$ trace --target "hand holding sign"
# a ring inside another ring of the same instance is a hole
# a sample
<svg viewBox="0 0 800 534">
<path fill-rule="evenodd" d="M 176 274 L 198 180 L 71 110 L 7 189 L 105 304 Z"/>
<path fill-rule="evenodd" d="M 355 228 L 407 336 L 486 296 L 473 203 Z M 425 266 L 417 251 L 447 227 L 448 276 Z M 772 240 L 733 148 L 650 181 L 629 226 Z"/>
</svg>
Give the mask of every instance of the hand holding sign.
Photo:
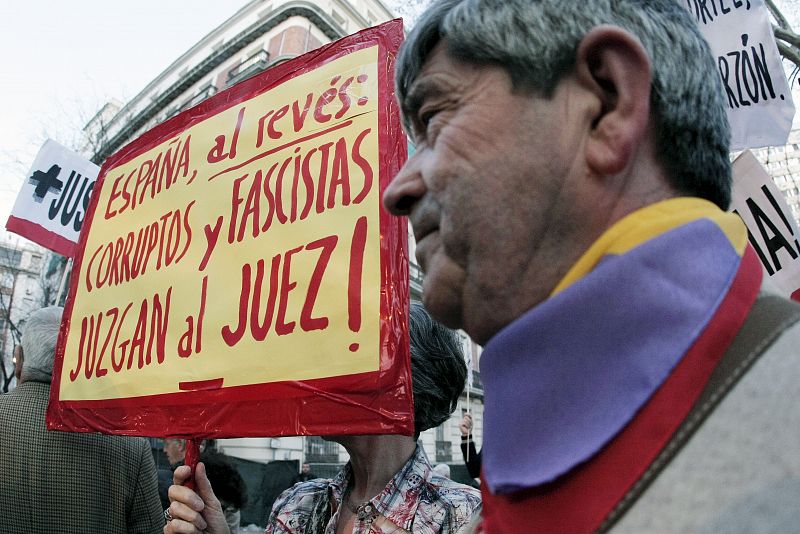
<svg viewBox="0 0 800 534">
<path fill-rule="evenodd" d="M 166 526 L 164 533 L 187 532 L 190 524 L 197 531 L 209 534 L 230 533 L 221 504 L 214 493 L 206 473 L 205 466 L 200 462 L 194 471 L 185 465 L 174 469 L 174 485 L 170 487 L 169 492 L 170 505 L 168 509 L 171 517 Z M 196 491 L 185 484 L 193 475 L 197 486 Z"/>
</svg>

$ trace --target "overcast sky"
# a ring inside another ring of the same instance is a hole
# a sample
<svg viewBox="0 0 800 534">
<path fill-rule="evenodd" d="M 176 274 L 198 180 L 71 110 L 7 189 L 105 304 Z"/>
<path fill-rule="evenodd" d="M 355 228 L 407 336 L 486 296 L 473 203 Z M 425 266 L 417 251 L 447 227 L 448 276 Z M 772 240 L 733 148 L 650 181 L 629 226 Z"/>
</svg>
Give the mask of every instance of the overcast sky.
<svg viewBox="0 0 800 534">
<path fill-rule="evenodd" d="M 67 145 L 100 106 L 112 97 L 123 101 L 134 96 L 152 79 L 201 38 L 245 4 L 247 0 L 141 0 L 118 2 L 95 0 L 48 1 L 42 0 L 15 1 L 0 0 L 0 49 L 4 53 L 0 75 L 0 221 L 4 225 L 20 185 L 40 146 L 48 135 Z"/>
<path fill-rule="evenodd" d="M 136 95 L 145 85 L 206 34 L 246 4 L 248 0 L 144 0 L 122 1 L 80 0 L 60 1 L 30 0 L 26 1 L 0 0 L 0 50 L 4 54 L 0 69 L 0 228 L 4 227 L 18 190 L 40 146 L 48 136 L 68 145 L 76 138 L 82 126 L 104 103 L 113 98 L 124 101 Z M 405 5 L 412 13 L 428 0 L 391 0 L 388 5 Z M 779 4 L 797 10 L 798 0 L 780 0 Z"/>
</svg>

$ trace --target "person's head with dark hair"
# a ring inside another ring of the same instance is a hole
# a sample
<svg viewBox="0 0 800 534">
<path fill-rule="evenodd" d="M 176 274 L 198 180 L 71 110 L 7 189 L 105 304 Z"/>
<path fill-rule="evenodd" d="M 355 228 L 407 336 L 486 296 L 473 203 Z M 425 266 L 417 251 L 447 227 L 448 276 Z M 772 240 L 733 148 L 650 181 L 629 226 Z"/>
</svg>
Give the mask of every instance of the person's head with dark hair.
<svg viewBox="0 0 800 534">
<path fill-rule="evenodd" d="M 241 509 L 247 502 L 247 487 L 241 475 L 229 457 L 213 448 L 208 448 L 201 453 L 200 460 L 203 464 L 206 476 L 213 486 L 226 522 L 230 532 L 238 532 L 241 521 Z"/>
<path fill-rule="evenodd" d="M 207 476 L 212 483 L 216 494 L 223 506 L 228 505 L 240 510 L 247 502 L 247 488 L 245 482 L 236 468 L 226 455 L 214 449 L 209 449 L 201 453 L 200 459 L 205 465 Z"/>
<path fill-rule="evenodd" d="M 436 427 L 449 418 L 451 413 L 455 410 L 459 397 L 463 391 L 467 376 L 467 370 L 460 342 L 456 333 L 433 319 L 421 304 L 412 303 L 410 307 L 410 345 L 415 424 L 415 438 L 424 430 Z"/>
</svg>

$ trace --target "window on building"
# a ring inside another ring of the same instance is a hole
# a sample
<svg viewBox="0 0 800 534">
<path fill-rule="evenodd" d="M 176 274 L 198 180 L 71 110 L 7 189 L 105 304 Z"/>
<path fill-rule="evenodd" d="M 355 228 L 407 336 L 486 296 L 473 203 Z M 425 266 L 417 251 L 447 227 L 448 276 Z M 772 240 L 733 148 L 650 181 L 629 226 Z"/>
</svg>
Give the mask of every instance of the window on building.
<svg viewBox="0 0 800 534">
<path fill-rule="evenodd" d="M 344 16 L 341 15 L 336 9 L 332 9 L 331 14 L 334 20 L 346 31 L 347 29 L 347 21 Z"/>
<path fill-rule="evenodd" d="M 181 106 L 180 110 L 184 110 L 194 106 L 198 104 L 203 101 L 217 92 L 217 89 L 210 80 L 204 86 L 203 84 L 194 96 L 193 96 Z"/>
<path fill-rule="evenodd" d="M 252 51 L 247 55 L 243 57 L 240 64 L 232 68 L 228 73 L 227 85 L 232 85 L 241 81 L 262 71 L 267 67 L 269 60 L 269 53 L 261 47 Z"/>
<path fill-rule="evenodd" d="M 0 246 L 0 265 L 15 268 L 19 266 L 22 256 L 22 251 L 2 246 Z"/>
<path fill-rule="evenodd" d="M 435 454 L 437 462 L 448 462 L 452 461 L 452 445 L 450 440 L 446 439 L 445 425 L 447 425 L 449 421 L 446 421 L 434 429 L 436 438 L 435 443 L 436 450 Z"/>
<path fill-rule="evenodd" d="M 269 15 L 273 10 L 272 4 L 271 2 L 264 5 L 266 6 L 260 11 L 259 11 L 257 15 L 259 19 L 262 19 Z"/>
<path fill-rule="evenodd" d="M 306 438 L 306 461 L 310 463 L 334 463 L 338 462 L 339 445 L 335 442 L 327 441 L 317 436 L 311 436 Z"/>
</svg>

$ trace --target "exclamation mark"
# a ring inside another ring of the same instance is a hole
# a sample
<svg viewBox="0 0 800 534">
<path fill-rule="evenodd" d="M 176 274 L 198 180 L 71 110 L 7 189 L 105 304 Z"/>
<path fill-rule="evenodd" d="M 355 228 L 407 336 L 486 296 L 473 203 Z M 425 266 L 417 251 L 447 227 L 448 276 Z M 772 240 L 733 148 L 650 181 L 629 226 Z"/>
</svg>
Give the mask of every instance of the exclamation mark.
<svg viewBox="0 0 800 534">
<path fill-rule="evenodd" d="M 766 185 L 761 186 L 762 191 L 768 199 L 773 208 L 779 215 L 784 224 L 787 228 L 792 236 L 795 237 L 792 227 L 788 220 L 775 199 Z M 797 250 L 798 254 L 800 254 L 800 244 L 796 238 L 795 238 L 794 243 Z"/>
<path fill-rule="evenodd" d="M 348 325 L 351 331 L 356 333 L 360 331 L 361 325 L 361 286 L 363 266 L 363 262 L 367 231 L 367 216 L 362 216 L 357 221 L 354 230 L 350 253 L 350 263 L 348 289 Z M 359 343 L 352 343 L 349 347 L 350 352 L 356 352 L 359 347 Z"/>
</svg>

